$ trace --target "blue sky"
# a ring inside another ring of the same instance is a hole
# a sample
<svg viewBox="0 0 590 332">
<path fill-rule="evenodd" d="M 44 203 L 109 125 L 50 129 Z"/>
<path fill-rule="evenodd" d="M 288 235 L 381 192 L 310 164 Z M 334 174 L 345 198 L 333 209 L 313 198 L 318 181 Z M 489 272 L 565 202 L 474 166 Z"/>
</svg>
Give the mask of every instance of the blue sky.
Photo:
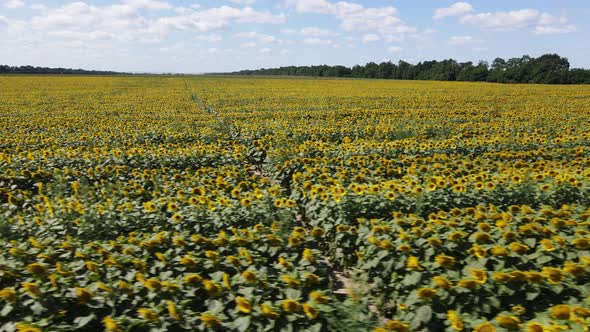
<svg viewBox="0 0 590 332">
<path fill-rule="evenodd" d="M 492 60 L 496 57 L 510 58 L 527 54 L 535 56 L 551 52 L 567 57 L 573 67 L 590 68 L 590 45 L 585 37 L 589 33 L 590 1 L 586 0 L 520 0 L 473 1 L 415 0 L 355 0 L 345 1 L 323 0 L 229 0 L 223 1 L 201 0 L 120 0 L 80 1 L 0 0 L 0 64 L 82 68 L 142 72 L 185 72 L 190 73 L 239 70 L 286 65 L 339 64 L 350 66 L 371 61 L 380 62 L 386 60 L 396 62 L 401 59 L 414 63 L 425 60 L 453 58 L 462 61 Z"/>
</svg>

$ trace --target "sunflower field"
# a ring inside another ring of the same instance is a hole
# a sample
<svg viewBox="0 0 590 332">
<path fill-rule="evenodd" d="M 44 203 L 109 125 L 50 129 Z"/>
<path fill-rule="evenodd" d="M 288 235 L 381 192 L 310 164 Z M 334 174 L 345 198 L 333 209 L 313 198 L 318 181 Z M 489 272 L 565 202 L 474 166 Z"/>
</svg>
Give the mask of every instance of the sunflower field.
<svg viewBox="0 0 590 332">
<path fill-rule="evenodd" d="M 590 86 L 502 85 L 479 83 L 245 77 L 112 77 L 0 76 L 0 331 L 480 331 L 588 331 L 590 318 Z"/>
</svg>

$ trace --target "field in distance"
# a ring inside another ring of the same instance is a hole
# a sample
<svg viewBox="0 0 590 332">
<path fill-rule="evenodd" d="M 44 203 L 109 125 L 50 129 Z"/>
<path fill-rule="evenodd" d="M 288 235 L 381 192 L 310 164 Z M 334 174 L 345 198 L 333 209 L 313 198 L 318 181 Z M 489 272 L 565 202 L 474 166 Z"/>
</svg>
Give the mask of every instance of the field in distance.
<svg viewBox="0 0 590 332">
<path fill-rule="evenodd" d="M 0 78 L 0 331 L 158 331 L 509 331 L 586 331 L 590 316 L 590 86 L 509 85 L 452 82 L 241 77 L 93 77 L 7 76 Z"/>
</svg>

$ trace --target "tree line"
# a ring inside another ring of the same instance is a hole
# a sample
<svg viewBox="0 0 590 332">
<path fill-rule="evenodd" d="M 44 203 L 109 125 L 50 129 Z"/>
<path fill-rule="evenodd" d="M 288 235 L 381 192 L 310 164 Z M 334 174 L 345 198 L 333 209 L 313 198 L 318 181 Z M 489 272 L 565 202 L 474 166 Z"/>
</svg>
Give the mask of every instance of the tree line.
<svg viewBox="0 0 590 332">
<path fill-rule="evenodd" d="M 288 66 L 284 67 L 252 70 L 243 70 L 231 73 L 239 75 L 281 75 L 327 77 L 343 77 L 366 78 L 410 80 L 428 80 L 515 83 L 560 84 L 590 84 L 590 70 L 577 68 L 570 69 L 570 65 L 568 59 L 557 54 L 546 54 L 536 58 L 526 55 L 519 58 L 511 58 L 507 60 L 498 57 L 490 64 L 485 61 L 479 61 L 476 65 L 472 62 L 459 62 L 453 59 L 438 61 L 434 60 L 421 62 L 415 65 L 402 60 L 395 64 L 390 61 L 380 63 L 370 62 L 364 65 L 356 65 L 351 68 L 339 65 L 333 66 L 326 65 L 312 66 Z"/>
<path fill-rule="evenodd" d="M 125 73 L 110 71 L 88 70 L 81 69 L 61 68 L 36 67 L 28 65 L 24 66 L 16 66 L 0 65 L 0 74 L 66 74 L 73 75 L 71 74 L 80 75 L 120 75 Z"/>
</svg>

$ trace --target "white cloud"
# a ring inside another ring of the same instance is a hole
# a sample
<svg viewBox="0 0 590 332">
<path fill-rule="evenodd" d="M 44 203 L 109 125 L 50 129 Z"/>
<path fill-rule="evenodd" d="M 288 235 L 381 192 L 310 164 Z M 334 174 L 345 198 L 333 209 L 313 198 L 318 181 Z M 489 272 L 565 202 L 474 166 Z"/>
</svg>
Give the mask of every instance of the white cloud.
<svg viewBox="0 0 590 332">
<path fill-rule="evenodd" d="M 234 34 L 236 37 L 241 38 L 254 39 L 258 41 L 260 43 L 266 43 L 264 44 L 272 43 L 277 41 L 277 38 L 271 35 L 264 34 L 256 32 L 242 32 Z"/>
<path fill-rule="evenodd" d="M 341 1 L 334 3 L 324 0 L 287 0 L 287 5 L 294 7 L 295 11 L 299 13 L 311 13 L 329 15 L 333 16 L 340 20 L 340 27 L 347 31 L 373 31 L 382 34 L 396 34 L 400 35 L 417 31 L 414 27 L 409 26 L 397 17 L 397 9 L 391 6 L 383 7 L 366 7 L 352 2 Z"/>
<path fill-rule="evenodd" d="M 535 26 L 533 33 L 538 35 L 559 34 L 571 33 L 577 31 L 575 25 L 566 25 L 568 19 L 562 16 L 558 19 L 554 16 L 545 12 L 540 12 L 534 9 L 524 9 L 506 12 L 481 13 L 477 14 L 468 14 L 462 17 L 460 21 L 465 24 L 470 24 L 479 26 L 482 30 L 495 31 L 511 31 Z"/>
<path fill-rule="evenodd" d="M 333 5 L 327 1 L 323 0 L 287 0 L 287 4 L 295 7 L 296 12 L 307 12 L 322 13 L 326 14 L 331 12 L 333 8 Z"/>
<path fill-rule="evenodd" d="M 263 54 L 272 52 L 272 49 L 268 48 L 263 48 L 259 50 L 260 51 L 258 52 Z"/>
<path fill-rule="evenodd" d="M 567 25 L 565 26 L 558 27 L 554 26 L 537 26 L 533 32 L 534 34 L 539 35 L 546 35 L 565 34 L 574 32 L 578 31 L 576 27 L 572 25 Z"/>
<path fill-rule="evenodd" d="M 448 43 L 450 45 L 457 46 L 461 46 L 477 44 L 480 44 L 484 41 L 477 39 L 476 39 L 471 36 L 453 36 L 449 38 Z"/>
<path fill-rule="evenodd" d="M 445 17 L 454 16 L 458 16 L 463 15 L 469 13 L 473 11 L 473 6 L 466 2 L 456 2 L 449 7 L 436 9 L 433 18 L 436 19 L 440 19 Z"/>
<path fill-rule="evenodd" d="M 333 41 L 329 39 L 313 38 L 305 38 L 303 41 L 304 44 L 313 45 L 331 45 L 335 43 Z"/>
<path fill-rule="evenodd" d="M 217 56 L 228 54 L 222 49 L 217 53 L 207 51 L 207 47 L 221 45 L 216 43 L 223 39 L 222 30 L 242 31 L 240 24 L 246 23 L 252 29 L 256 29 L 256 24 L 273 24 L 285 22 L 285 15 L 264 9 L 259 10 L 248 7 L 223 6 L 211 8 L 193 8 L 188 5 L 180 11 L 165 0 L 117 0 L 108 4 L 96 1 L 74 0 L 57 5 L 52 1 L 32 1 L 26 1 L 22 20 L 13 18 L 0 9 L 0 61 L 9 64 L 29 63 L 34 65 L 55 66 L 73 66 L 91 69 L 113 69 L 125 71 L 141 71 L 147 68 L 162 70 L 175 67 L 159 58 L 159 48 L 175 34 L 182 33 L 188 40 L 183 47 L 177 46 L 179 55 L 193 62 L 190 66 L 203 66 L 207 59 L 209 67 L 223 68 L 224 62 Z M 255 50 L 266 46 L 257 40 L 246 40 L 253 41 L 259 45 Z M 286 45 L 289 43 L 277 40 L 272 45 Z M 5 1 L 0 0 L 1 9 Z M 194 62 L 200 57 L 204 61 Z"/>
<path fill-rule="evenodd" d="M 257 1 L 255 0 L 231 0 L 231 2 L 242 5 L 251 5 L 255 3 Z"/>
<path fill-rule="evenodd" d="M 340 34 L 330 30 L 324 29 L 322 29 L 317 27 L 309 26 L 311 27 L 307 27 L 300 29 L 299 33 L 304 36 L 312 36 L 316 37 L 325 36 L 337 36 Z"/>
<path fill-rule="evenodd" d="M 252 48 L 257 47 L 257 44 L 254 42 L 244 42 L 246 43 L 241 43 L 240 46 L 242 48 Z"/>
<path fill-rule="evenodd" d="M 556 18 L 552 15 L 547 13 L 542 13 L 539 18 L 538 23 L 538 24 L 543 25 L 547 25 L 552 24 L 556 22 Z"/>
<path fill-rule="evenodd" d="M 387 51 L 390 53 L 398 53 L 402 51 L 403 49 L 403 48 L 396 46 L 391 46 L 389 47 L 388 47 Z"/>
<path fill-rule="evenodd" d="M 533 25 L 537 23 L 540 18 L 541 14 L 539 11 L 532 9 L 525 9 L 521 10 L 518 10 L 507 12 L 481 13 L 477 14 L 469 14 L 462 17 L 460 21 L 466 24 L 478 25 L 481 29 L 486 30 L 509 31 Z"/>
<path fill-rule="evenodd" d="M 43 11 L 47 9 L 47 7 L 45 5 L 37 3 L 33 4 L 28 7 L 36 11 Z"/>
<path fill-rule="evenodd" d="M 12 9 L 23 7 L 25 5 L 24 1 L 20 0 L 11 0 L 4 2 L 4 7 Z"/>
<path fill-rule="evenodd" d="M 207 34 L 203 35 L 197 35 L 193 37 L 194 40 L 201 41 L 209 42 L 213 43 L 214 42 L 218 42 L 223 40 L 223 36 L 220 34 Z"/>
<path fill-rule="evenodd" d="M 238 8 L 226 6 L 201 10 L 196 7 L 183 7 L 181 11 L 171 11 L 173 7 L 167 2 L 151 0 L 125 0 L 119 3 L 105 6 L 96 6 L 81 2 L 68 3 L 62 6 L 48 9 L 30 19 L 30 27 L 38 33 L 46 33 L 59 38 L 81 40 L 110 39 L 120 41 L 127 41 L 152 42 L 160 40 L 170 33 L 176 30 L 186 31 L 205 32 L 223 29 L 229 26 L 242 23 L 279 23 L 284 22 L 285 16 L 281 14 L 276 14 L 266 11 L 259 11 L 250 7 Z M 145 15 L 144 11 L 156 12 L 165 11 L 163 16 Z M 220 38 L 208 36 L 202 40 L 217 41 Z"/>
<path fill-rule="evenodd" d="M 381 40 L 381 39 L 382 38 L 375 34 L 365 34 L 362 38 L 362 42 L 366 44 L 368 43 L 372 43 Z"/>
<path fill-rule="evenodd" d="M 160 1 L 150 0 L 124 0 L 124 4 L 131 7 L 131 8 L 140 9 L 153 10 L 157 11 L 158 10 L 162 10 L 171 9 L 172 7 L 169 3 Z"/>
<path fill-rule="evenodd" d="M 281 14 L 276 15 L 266 11 L 258 11 L 250 7 L 245 7 L 240 9 L 226 6 L 216 8 L 212 8 L 200 11 L 196 11 L 188 15 L 184 15 L 160 18 L 157 22 L 165 26 L 180 30 L 210 31 L 224 28 L 233 23 L 248 23 L 271 24 L 283 23 L 286 20 L 285 15 Z"/>
</svg>

